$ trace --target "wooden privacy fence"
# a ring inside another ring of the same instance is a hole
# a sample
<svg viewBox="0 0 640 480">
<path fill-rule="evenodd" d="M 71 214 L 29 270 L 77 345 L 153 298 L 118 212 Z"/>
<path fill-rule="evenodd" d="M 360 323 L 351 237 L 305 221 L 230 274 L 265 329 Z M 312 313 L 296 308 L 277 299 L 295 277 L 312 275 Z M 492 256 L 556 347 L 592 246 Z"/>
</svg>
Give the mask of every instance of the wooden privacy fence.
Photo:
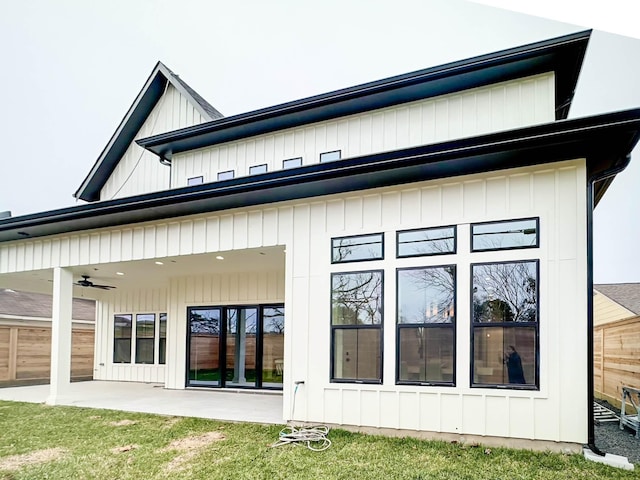
<svg viewBox="0 0 640 480">
<path fill-rule="evenodd" d="M 594 331 L 594 393 L 596 398 L 605 400 L 619 408 L 621 407 L 622 391 L 623 386 L 640 389 L 640 317 L 617 321 L 595 326 Z"/>
<path fill-rule="evenodd" d="M 32 324 L 0 324 L 0 386 L 28 384 L 48 383 L 50 378 L 51 333 L 51 327 L 45 322 L 38 322 L 42 325 Z M 72 333 L 72 343 L 71 376 L 72 380 L 87 380 L 93 378 L 94 326 L 74 323 Z"/>
</svg>

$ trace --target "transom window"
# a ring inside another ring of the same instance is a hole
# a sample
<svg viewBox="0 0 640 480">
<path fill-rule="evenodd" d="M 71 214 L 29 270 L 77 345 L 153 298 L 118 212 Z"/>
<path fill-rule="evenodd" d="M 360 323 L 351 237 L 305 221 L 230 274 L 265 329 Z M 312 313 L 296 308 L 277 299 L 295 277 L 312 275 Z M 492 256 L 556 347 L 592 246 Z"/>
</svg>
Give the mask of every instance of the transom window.
<svg viewBox="0 0 640 480">
<path fill-rule="evenodd" d="M 302 157 L 295 157 L 297 158 L 292 158 L 283 160 L 283 169 L 295 168 L 298 167 L 302 166 Z"/>
<path fill-rule="evenodd" d="M 539 351 L 538 338 L 539 296 L 538 292 L 539 264 L 537 260 L 475 264 L 471 265 L 472 275 L 472 386 L 508 386 L 512 388 L 538 388 L 538 379 Z"/>
<path fill-rule="evenodd" d="M 189 177 L 187 180 L 187 185 L 190 186 L 198 185 L 203 183 L 204 178 L 201 174 L 201 176 Z"/>
<path fill-rule="evenodd" d="M 336 151 L 332 151 L 320 153 L 320 162 L 326 162 L 340 160 L 341 158 L 341 150 L 334 150 Z"/>
<path fill-rule="evenodd" d="M 266 173 L 267 171 L 267 164 L 262 164 L 258 165 L 250 166 L 249 170 L 249 174 L 253 175 L 256 174 Z"/>
<path fill-rule="evenodd" d="M 217 180 L 220 181 L 224 180 L 233 179 L 235 174 L 233 170 L 229 170 L 227 171 L 219 172 L 217 175 Z"/>
<path fill-rule="evenodd" d="M 382 336 L 383 314 L 383 270 L 368 271 L 343 273 L 333 273 L 331 279 L 332 288 L 331 331 L 331 380 L 364 383 L 382 383 Z"/>
<path fill-rule="evenodd" d="M 455 385 L 455 307 L 456 273 L 455 265 L 397 269 L 397 383 L 415 383 L 427 385 Z"/>
<path fill-rule="evenodd" d="M 410 230 L 397 232 L 397 257 L 406 257 L 430 255 L 451 254 L 456 252 L 456 226 L 450 226 L 448 227 L 442 227 Z"/>
<path fill-rule="evenodd" d="M 340 263 L 384 259 L 384 245 L 383 243 L 384 237 L 383 233 L 372 234 L 355 236 L 332 238 L 332 263 Z"/>
<path fill-rule="evenodd" d="M 471 227 L 472 249 L 473 252 L 481 251 L 524 248 L 539 247 L 539 218 L 526 219 L 473 224 Z"/>
</svg>

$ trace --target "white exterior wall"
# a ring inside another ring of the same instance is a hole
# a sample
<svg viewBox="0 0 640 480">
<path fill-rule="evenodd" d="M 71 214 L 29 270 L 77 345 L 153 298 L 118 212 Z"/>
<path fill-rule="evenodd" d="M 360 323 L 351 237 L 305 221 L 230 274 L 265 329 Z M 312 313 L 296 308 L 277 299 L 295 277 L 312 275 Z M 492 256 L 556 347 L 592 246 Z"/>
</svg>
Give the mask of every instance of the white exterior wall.
<svg viewBox="0 0 640 480">
<path fill-rule="evenodd" d="M 228 212 L 73 235 L 0 244 L 0 273 L 51 268 L 55 266 L 84 265 L 278 245 L 286 246 L 285 282 L 285 372 L 283 418 L 289 419 L 294 381 L 305 380 L 296 397 L 295 420 L 366 426 L 584 443 L 587 437 L 586 226 L 586 169 L 584 160 L 580 160 L 371 190 Z M 458 224 L 457 283 L 457 360 L 456 387 L 395 386 L 395 268 L 402 266 L 421 266 L 441 263 L 437 258 L 395 259 L 395 232 L 403 229 Z M 470 302 L 470 263 L 514 259 L 540 259 L 540 391 L 469 388 Z M 385 269 L 383 385 L 339 384 L 329 382 L 330 334 L 330 272 L 362 270 Z M 169 313 L 167 387 L 183 388 L 186 334 L 186 305 L 230 303 L 261 303 L 282 300 L 282 273 L 271 280 L 254 281 L 255 287 L 240 293 L 240 278 L 236 279 L 238 292 L 214 288 L 215 278 L 184 278 L 171 280 L 167 301 Z M 540 248 L 469 254 L 469 223 L 513 218 L 540 217 Z M 385 232 L 386 260 L 337 265 L 330 264 L 330 242 L 332 237 L 377 232 Z M 132 306 L 143 305 L 148 293 L 131 298 Z M 115 297 L 107 314 L 123 312 Z M 110 327 L 107 323 L 97 327 L 97 332 Z"/>
<path fill-rule="evenodd" d="M 284 159 L 302 157 L 304 164 L 319 163 L 319 153 L 341 149 L 342 159 L 393 150 L 554 121 L 555 117 L 554 73 L 546 73 L 538 75 L 413 102 L 391 107 L 257 136 L 172 156 L 172 188 L 186 186 L 188 178 L 202 175 L 205 182 L 217 181 L 217 172 L 235 170 L 235 177 L 249 175 L 249 167 L 266 163 L 269 171 L 280 170 Z"/>
<path fill-rule="evenodd" d="M 96 303 L 97 311 L 94 357 L 94 380 L 105 380 L 164 383 L 166 365 L 160 365 L 158 361 L 159 346 L 159 313 L 167 313 L 167 301 L 166 288 L 121 291 L 117 290 L 111 293 L 108 298 Z M 145 314 L 152 313 L 156 315 L 154 355 L 154 364 L 135 364 L 136 352 L 136 313 Z M 132 363 L 113 363 L 114 325 L 114 316 L 118 314 L 132 314 L 132 350 L 131 357 Z"/>
<path fill-rule="evenodd" d="M 141 128 L 105 184 L 100 193 L 100 201 L 169 189 L 170 171 L 169 167 L 160 164 L 157 156 L 137 145 L 134 140 L 202 123 L 206 120 L 198 111 L 183 95 L 170 84 Z"/>
</svg>

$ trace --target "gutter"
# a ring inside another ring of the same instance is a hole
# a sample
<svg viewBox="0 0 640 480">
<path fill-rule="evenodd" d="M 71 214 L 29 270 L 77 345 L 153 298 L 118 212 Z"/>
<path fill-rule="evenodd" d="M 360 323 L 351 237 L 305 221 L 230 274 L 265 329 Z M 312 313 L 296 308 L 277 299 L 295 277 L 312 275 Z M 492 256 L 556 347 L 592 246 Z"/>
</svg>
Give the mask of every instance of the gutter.
<svg viewBox="0 0 640 480">
<path fill-rule="evenodd" d="M 595 423 L 593 407 L 594 401 L 594 348 L 593 344 L 594 338 L 594 334 L 593 330 L 594 324 L 593 290 L 593 214 L 595 206 L 595 186 L 597 182 L 606 181 L 611 179 L 621 172 L 629 165 L 631 158 L 630 154 L 627 154 L 622 163 L 596 174 L 590 176 L 587 183 L 587 303 L 587 367 L 588 393 L 587 397 L 588 405 L 588 440 L 587 447 L 594 453 L 599 456 L 605 456 L 605 453 L 600 450 L 595 444 Z"/>
</svg>

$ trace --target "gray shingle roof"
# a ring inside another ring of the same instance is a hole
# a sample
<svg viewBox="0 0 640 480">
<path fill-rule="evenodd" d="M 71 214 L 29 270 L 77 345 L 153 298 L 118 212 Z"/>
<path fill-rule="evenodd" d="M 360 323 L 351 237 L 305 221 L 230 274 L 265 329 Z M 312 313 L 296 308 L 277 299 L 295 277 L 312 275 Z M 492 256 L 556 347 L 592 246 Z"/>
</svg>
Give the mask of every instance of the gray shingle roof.
<svg viewBox="0 0 640 480">
<path fill-rule="evenodd" d="M 640 316 L 640 283 L 620 283 L 616 284 L 598 284 L 594 285 L 594 289 L 603 294 L 634 313 Z"/>
<path fill-rule="evenodd" d="M 16 291 L 8 289 L 0 289 L 0 314 L 19 316 L 47 318 L 51 319 L 52 313 L 52 296 L 44 294 Z M 87 299 L 73 298 L 73 311 L 72 318 L 76 320 L 84 320 L 95 321 L 95 301 Z"/>
</svg>

